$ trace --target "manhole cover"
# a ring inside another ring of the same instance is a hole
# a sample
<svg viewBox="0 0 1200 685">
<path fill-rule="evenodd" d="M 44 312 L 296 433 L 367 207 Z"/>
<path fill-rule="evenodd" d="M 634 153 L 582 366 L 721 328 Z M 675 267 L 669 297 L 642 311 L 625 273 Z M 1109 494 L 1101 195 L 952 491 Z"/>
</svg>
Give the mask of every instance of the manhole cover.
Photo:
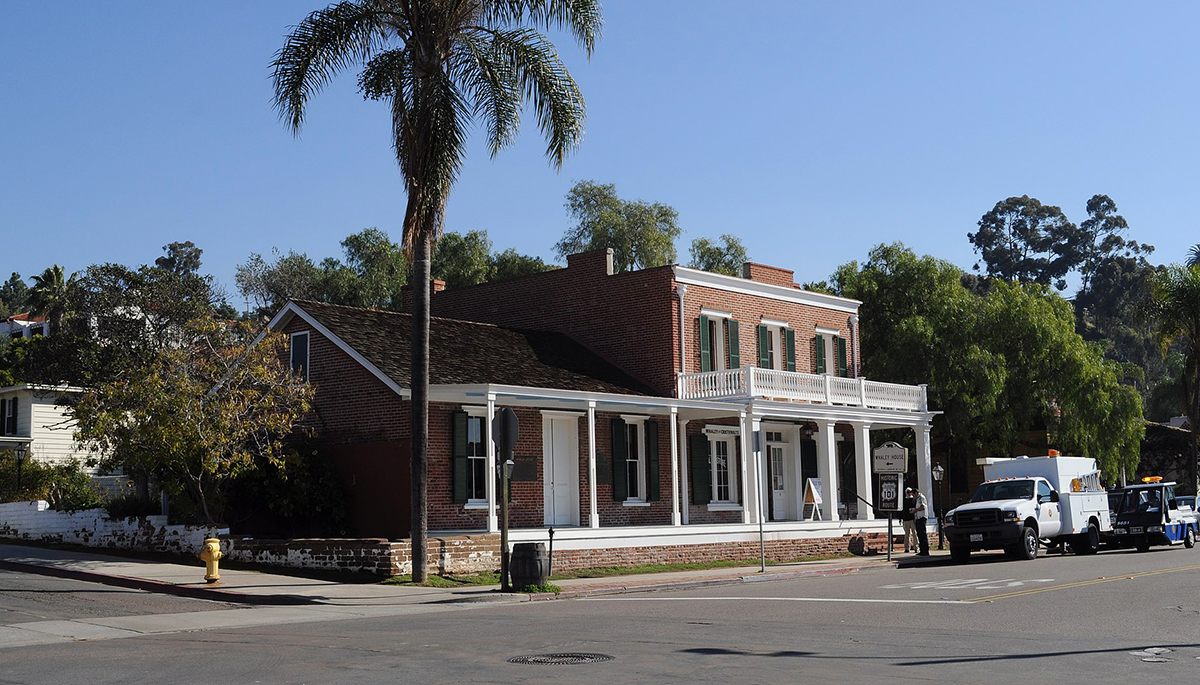
<svg viewBox="0 0 1200 685">
<path fill-rule="evenodd" d="M 558 653 L 556 654 L 526 655 L 509 658 L 506 662 L 517 664 L 567 665 L 594 663 L 612 660 L 614 657 L 608 655 L 592 653 Z"/>
</svg>

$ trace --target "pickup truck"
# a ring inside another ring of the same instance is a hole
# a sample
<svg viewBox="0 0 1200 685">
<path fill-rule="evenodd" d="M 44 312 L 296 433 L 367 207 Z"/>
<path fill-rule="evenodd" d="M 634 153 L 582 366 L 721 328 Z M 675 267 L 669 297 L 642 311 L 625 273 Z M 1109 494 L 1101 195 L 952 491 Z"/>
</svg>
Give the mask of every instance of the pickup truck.
<svg viewBox="0 0 1200 685">
<path fill-rule="evenodd" d="M 1046 457 L 991 458 L 982 460 L 986 479 L 969 501 L 946 514 L 944 528 L 953 560 L 966 562 L 973 551 L 999 549 L 1018 559 L 1035 559 L 1041 544 L 1065 544 L 1078 554 L 1092 554 L 1099 550 L 1101 534 L 1112 529 L 1107 497 L 1100 480 L 1100 472 L 1094 459 L 1079 457 L 1060 457 L 1053 451 Z"/>
</svg>

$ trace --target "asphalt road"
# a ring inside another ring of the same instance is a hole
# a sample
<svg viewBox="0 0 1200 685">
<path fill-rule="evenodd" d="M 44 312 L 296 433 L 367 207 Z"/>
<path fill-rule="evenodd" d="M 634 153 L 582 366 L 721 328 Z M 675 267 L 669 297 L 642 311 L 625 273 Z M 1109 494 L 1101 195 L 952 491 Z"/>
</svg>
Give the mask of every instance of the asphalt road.
<svg viewBox="0 0 1200 685">
<path fill-rule="evenodd" d="M 1146 552 L 1105 552 L 1093 557 L 1045 556 L 1031 562 L 1014 562 L 983 554 L 964 567 L 946 563 L 904 569 L 878 568 L 844 576 L 787 580 L 577 600 L 463 607 L 429 607 L 411 615 L 270 625 L 0 649 L 1 683 L 555 683 L 846 683 L 850 682 L 991 683 L 1192 683 L 1200 672 L 1200 551 L 1173 548 Z M 513 664 L 509 658 L 566 652 L 612 656 L 609 661 L 571 665 Z M 223 612 L 224 606 L 192 600 L 178 600 Z M 237 612 L 283 612 L 278 608 L 248 608 Z M 0 593 L 0 606 L 8 608 L 7 593 Z"/>
</svg>

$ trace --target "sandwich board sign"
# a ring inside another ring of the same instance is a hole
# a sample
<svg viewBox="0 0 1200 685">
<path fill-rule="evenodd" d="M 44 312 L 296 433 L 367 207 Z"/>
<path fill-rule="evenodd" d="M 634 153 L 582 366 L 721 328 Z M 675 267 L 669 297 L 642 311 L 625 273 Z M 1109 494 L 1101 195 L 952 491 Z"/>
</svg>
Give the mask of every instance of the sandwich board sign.
<svg viewBox="0 0 1200 685">
<path fill-rule="evenodd" d="M 803 509 L 801 518 L 807 520 L 821 520 L 820 505 L 823 503 L 821 493 L 821 480 L 818 478 L 807 478 L 806 483 L 803 501 Z"/>
<path fill-rule="evenodd" d="M 886 442 L 873 451 L 873 469 L 875 473 L 903 473 L 907 472 L 908 456 L 908 449 L 894 442 Z"/>
</svg>

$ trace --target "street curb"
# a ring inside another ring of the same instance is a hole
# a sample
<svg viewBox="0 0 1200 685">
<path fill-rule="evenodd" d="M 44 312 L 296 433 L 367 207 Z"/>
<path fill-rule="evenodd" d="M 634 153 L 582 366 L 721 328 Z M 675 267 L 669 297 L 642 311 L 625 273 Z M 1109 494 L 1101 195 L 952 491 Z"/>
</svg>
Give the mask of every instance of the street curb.
<svg viewBox="0 0 1200 685">
<path fill-rule="evenodd" d="M 63 578 L 191 598 L 254 605 L 299 605 L 314 604 L 314 600 L 294 595 L 254 595 L 208 587 L 187 586 L 140 578 L 110 575 L 86 571 L 18 562 L 7 560 L 0 560 L 0 569 Z"/>
<path fill-rule="evenodd" d="M 573 590 L 565 590 L 559 593 L 547 593 L 529 594 L 530 601 L 537 601 L 557 599 L 569 599 L 638 592 L 650 592 L 674 589 L 688 589 L 715 586 L 773 581 L 805 577 L 812 577 L 846 575 L 858 572 L 861 567 L 855 566 L 760 574 L 733 576 L 698 580 L 661 582 L 654 583 L 606 586 Z"/>
</svg>

